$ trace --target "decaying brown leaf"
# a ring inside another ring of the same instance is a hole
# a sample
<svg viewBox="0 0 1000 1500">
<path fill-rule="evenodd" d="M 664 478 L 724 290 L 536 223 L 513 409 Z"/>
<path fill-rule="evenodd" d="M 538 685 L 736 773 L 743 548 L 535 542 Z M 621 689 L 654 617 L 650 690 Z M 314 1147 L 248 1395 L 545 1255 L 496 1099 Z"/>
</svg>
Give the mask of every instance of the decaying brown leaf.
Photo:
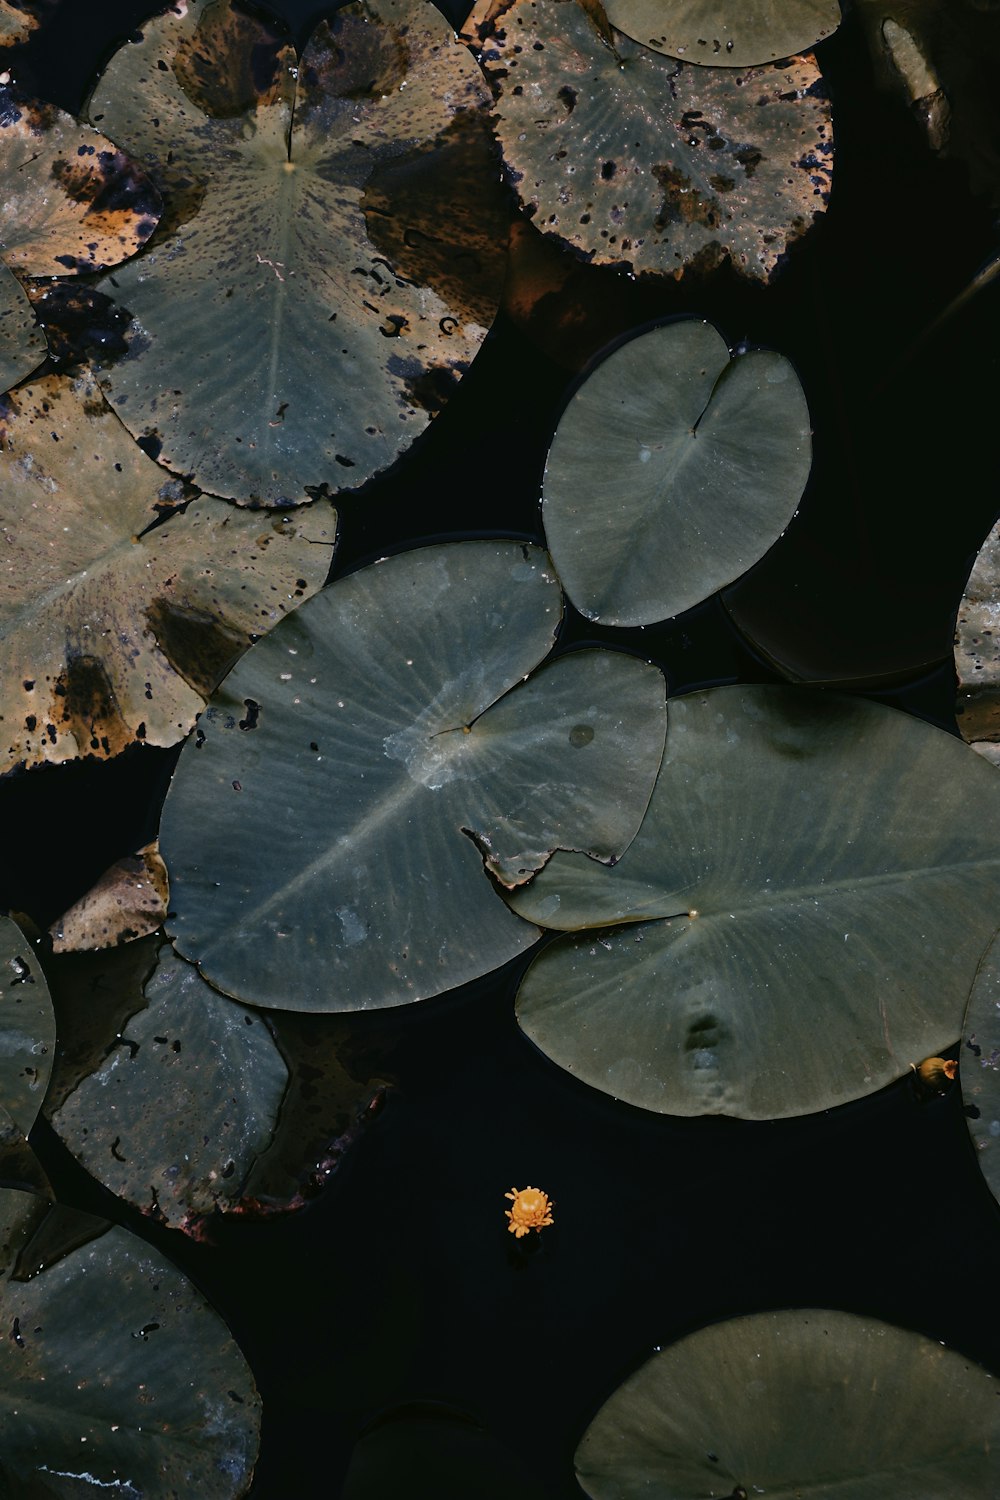
<svg viewBox="0 0 1000 1500">
<path fill-rule="evenodd" d="M 103 949 L 120 945 L 148 935 L 162 925 L 166 915 L 168 892 L 167 872 L 155 842 L 116 862 L 87 894 L 78 901 L 50 928 L 55 952 Z"/>
<path fill-rule="evenodd" d="M 482 0 L 466 24 L 465 36 L 481 41 L 483 66 L 498 92 L 496 123 L 505 162 L 523 204 L 539 229 L 559 236 L 592 261 L 680 275 L 689 265 L 707 269 L 727 256 L 746 276 L 768 280 L 790 243 L 804 233 L 826 205 L 831 182 L 833 146 L 830 108 L 815 61 L 809 56 L 747 69 L 703 68 L 666 59 L 618 34 L 618 61 L 579 6 L 563 0 L 515 0 L 507 6 Z"/>
<path fill-rule="evenodd" d="M 998 521 L 983 544 L 967 582 L 957 617 L 954 654 L 958 685 L 956 712 L 959 729 L 966 742 L 995 764 L 1000 765 L 1000 525 Z"/>
<path fill-rule="evenodd" d="M 24 0 L 17 4 L 9 0 L 0 0 L 0 48 L 23 43 L 38 26 L 38 18 L 31 10 L 25 7 Z"/>
<path fill-rule="evenodd" d="M 211 692 L 241 652 L 325 581 L 332 554 L 337 515 L 325 500 L 277 515 L 259 515 L 203 495 L 174 510 L 187 494 L 130 439 L 90 378 L 52 377 L 10 393 L 0 404 L 0 456 L 4 489 L 0 515 L 0 769 L 92 755 L 107 758 L 135 740 L 168 746 L 186 735 Z M 256 723 L 256 705 L 245 705 L 247 729 Z"/>
</svg>

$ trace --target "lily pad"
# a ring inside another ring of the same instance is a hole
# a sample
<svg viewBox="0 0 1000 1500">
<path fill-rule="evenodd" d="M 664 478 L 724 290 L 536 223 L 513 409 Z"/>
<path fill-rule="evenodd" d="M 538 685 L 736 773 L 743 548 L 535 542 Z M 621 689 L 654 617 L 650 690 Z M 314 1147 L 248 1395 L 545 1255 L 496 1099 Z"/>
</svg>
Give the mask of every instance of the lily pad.
<svg viewBox="0 0 1000 1500">
<path fill-rule="evenodd" d="M 31 1195 L 0 1188 L 0 1221 L 3 1225 L 4 1319 L 9 1336 L 0 1341 L 0 1416 L 5 1434 L 0 1469 L 2 1485 L 43 1481 L 51 1495 L 64 1497 L 100 1488 L 125 1494 L 188 1495 L 224 1500 L 244 1494 L 250 1484 L 259 1441 L 260 1404 L 248 1367 L 224 1324 L 191 1284 L 148 1244 L 115 1227 L 34 1273 L 18 1271 L 14 1256 L 36 1237 L 45 1205 Z"/>
<path fill-rule="evenodd" d="M 56 1032 L 54 1015 L 47 985 L 31 945 L 13 920 L 0 915 L 0 1128 L 11 1126 L 24 1138 L 28 1135 L 44 1098 L 52 1067 Z"/>
<path fill-rule="evenodd" d="M 558 236 L 595 263 L 622 263 L 637 270 L 680 274 L 691 264 L 707 270 L 728 256 L 739 273 L 768 280 L 791 242 L 805 232 L 826 206 L 830 188 L 833 146 L 830 108 L 815 61 L 806 57 L 758 68 L 710 70 L 668 60 L 618 34 L 613 53 L 581 5 L 547 0 L 516 0 L 501 8 L 481 0 L 465 29 L 483 39 L 483 65 L 499 91 L 496 124 L 504 159 L 521 200 L 539 228 Z"/>
<path fill-rule="evenodd" d="M 191 0 L 148 23 L 111 61 L 89 105 L 91 120 L 110 130 L 145 162 L 168 202 L 168 226 L 153 250 L 103 284 L 134 316 L 129 355 L 101 367 L 101 379 L 118 413 L 134 435 L 155 435 L 161 460 L 215 494 L 276 504 L 301 499 L 307 486 L 355 487 L 392 462 L 426 424 L 477 352 L 500 298 L 500 264 L 490 296 L 478 274 L 468 306 L 458 282 L 435 266 L 396 268 L 365 231 L 364 195 L 372 184 L 379 212 L 391 168 L 453 142 L 455 123 L 469 112 L 485 113 L 490 97 L 475 62 L 434 7 L 423 0 L 379 0 L 345 7 L 317 30 L 301 58 L 261 22 L 222 0 Z M 483 176 L 495 174 L 496 162 L 484 151 Z"/>
<path fill-rule="evenodd" d="M 9 0 L 0 0 L 0 48 L 23 43 L 38 26 L 38 17 L 30 10 L 21 5 L 13 3 Z"/>
<path fill-rule="evenodd" d="M 970 993 L 968 1006 L 962 1029 L 961 1086 L 968 1125 L 981 1170 L 994 1197 L 1000 1201 L 1000 942 L 995 937 L 983 958 Z"/>
<path fill-rule="evenodd" d="M 120 945 L 148 935 L 162 925 L 166 914 L 168 887 L 166 871 L 155 842 L 116 862 L 85 895 L 70 908 L 50 929 L 55 953 Z"/>
<path fill-rule="evenodd" d="M 873 1092 L 955 1041 L 980 956 L 995 929 L 1000 902 L 1000 779 L 954 737 L 881 705 L 802 690 L 742 685 L 671 700 L 664 762 L 641 831 L 614 869 L 561 853 L 509 902 L 526 919 L 561 929 L 585 929 L 546 948 L 528 969 L 517 1001 L 520 1025 L 549 1057 L 593 1086 L 646 1109 L 682 1115 L 720 1113 L 748 1118 L 774 1118 L 818 1111 Z"/>
<path fill-rule="evenodd" d="M 110 757 L 135 739 L 166 746 L 183 738 L 215 686 L 242 650 L 324 581 L 332 555 L 337 514 L 323 501 L 277 518 L 255 516 L 207 495 L 194 499 L 175 515 L 168 514 L 186 493 L 141 451 L 108 408 L 92 378 L 50 377 L 8 395 L 2 421 L 5 477 L 2 535 L 4 568 L 0 583 L 0 768 L 93 755 Z"/>
<path fill-rule="evenodd" d="M 982 1368 L 921 1334 L 842 1311 L 794 1309 L 750 1315 L 708 1326 L 655 1354 L 610 1397 L 587 1429 L 575 1455 L 577 1478 L 592 1500 L 633 1500 L 655 1494 L 658 1500 L 688 1500 L 692 1495 L 793 1495 L 803 1500 L 847 1496 L 854 1500 L 881 1500 L 890 1495 L 919 1495 L 924 1500 L 978 1500 L 997 1491 L 1000 1480 L 1000 1405 L 996 1380 Z"/>
<path fill-rule="evenodd" d="M 605 7 L 610 24 L 642 44 L 671 56 L 714 67 L 738 67 L 775 61 L 807 50 L 837 30 L 840 20 L 839 0 L 756 0 L 752 6 L 741 0 L 627 0 L 606 0 Z"/>
<path fill-rule="evenodd" d="M 644 624 L 680 614 L 743 573 L 772 545 L 793 516 L 810 472 L 811 450 L 809 411 L 792 364 L 780 354 L 756 349 L 731 358 L 723 337 L 707 322 L 684 319 L 632 338 L 604 359 L 576 391 L 563 414 L 548 455 L 543 491 L 546 540 L 567 594 L 585 617 L 616 625 Z"/>
<path fill-rule="evenodd" d="M 54 1128 L 80 1162 L 110 1190 L 170 1226 L 185 1228 L 195 1219 L 238 1200 L 254 1162 L 271 1142 L 288 1079 L 285 1063 L 264 1020 L 211 989 L 195 969 L 163 946 L 156 970 L 145 987 L 145 1007 L 133 1015 L 98 1067 L 81 1080 L 50 1118 Z"/>
<path fill-rule="evenodd" d="M 966 584 L 957 617 L 954 654 L 958 688 L 956 711 L 958 726 L 964 739 L 994 764 L 1000 765 L 1000 524 L 999 520 L 982 545 Z"/>
<path fill-rule="evenodd" d="M 0 390 L 5 391 L 32 373 L 46 356 L 46 341 L 36 322 L 31 303 L 16 276 L 0 262 Z"/>
<path fill-rule="evenodd" d="M 350 575 L 318 595 L 237 665 L 209 706 L 181 757 L 164 809 L 160 844 L 171 877 L 171 927 L 179 947 L 219 989 L 251 1003 L 280 1008 L 333 1011 L 395 1005 L 429 996 L 491 971 L 535 941 L 537 930 L 508 911 L 482 868 L 507 885 L 525 880 L 558 847 L 582 848 L 608 861 L 621 855 L 642 819 L 661 754 L 664 729 L 664 680 L 657 669 L 622 654 L 598 650 L 569 654 L 522 683 L 551 646 L 561 613 L 561 593 L 542 549 L 505 541 L 438 545 L 403 554 Z"/>
</svg>

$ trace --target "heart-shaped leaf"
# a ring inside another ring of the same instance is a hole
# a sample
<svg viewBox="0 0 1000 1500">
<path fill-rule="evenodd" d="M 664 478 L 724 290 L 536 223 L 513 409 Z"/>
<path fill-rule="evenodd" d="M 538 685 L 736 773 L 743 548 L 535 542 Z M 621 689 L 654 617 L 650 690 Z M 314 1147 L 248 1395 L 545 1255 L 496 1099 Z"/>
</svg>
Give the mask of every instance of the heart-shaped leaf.
<svg viewBox="0 0 1000 1500">
<path fill-rule="evenodd" d="M 681 613 L 745 572 L 773 544 L 794 513 L 809 475 L 812 437 L 806 400 L 791 363 L 780 354 L 756 349 L 731 359 L 725 341 L 709 323 L 684 319 L 633 338 L 606 357 L 576 391 L 561 418 L 546 463 L 543 512 L 547 543 L 565 589 L 577 608 L 589 618 L 616 625 L 644 624 Z"/>
</svg>

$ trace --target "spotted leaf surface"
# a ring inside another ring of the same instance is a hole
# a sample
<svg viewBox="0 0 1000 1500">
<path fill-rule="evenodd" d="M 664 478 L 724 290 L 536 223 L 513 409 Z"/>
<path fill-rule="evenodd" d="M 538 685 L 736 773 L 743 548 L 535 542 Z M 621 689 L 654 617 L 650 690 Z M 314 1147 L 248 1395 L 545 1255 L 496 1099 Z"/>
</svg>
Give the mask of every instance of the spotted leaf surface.
<svg viewBox="0 0 1000 1500">
<path fill-rule="evenodd" d="M 607 0 L 606 9 L 611 24 L 639 43 L 687 62 L 717 67 L 739 67 L 770 62 L 803 52 L 828 36 L 839 26 L 841 12 L 838 0 L 721 0 L 634 0 Z"/>
</svg>

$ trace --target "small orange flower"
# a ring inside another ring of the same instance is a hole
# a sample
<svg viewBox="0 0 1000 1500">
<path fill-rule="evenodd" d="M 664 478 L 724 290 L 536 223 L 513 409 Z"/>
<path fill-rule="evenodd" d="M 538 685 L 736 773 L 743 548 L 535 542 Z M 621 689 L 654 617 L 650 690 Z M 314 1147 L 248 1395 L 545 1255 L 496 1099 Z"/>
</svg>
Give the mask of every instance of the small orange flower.
<svg viewBox="0 0 1000 1500">
<path fill-rule="evenodd" d="M 508 1230 L 518 1238 L 525 1236 L 533 1228 L 538 1230 L 553 1223 L 551 1212 L 552 1205 L 546 1193 L 539 1189 L 529 1186 L 521 1190 L 513 1189 L 504 1195 L 514 1203 L 512 1209 L 504 1211 L 509 1221 Z"/>
</svg>

